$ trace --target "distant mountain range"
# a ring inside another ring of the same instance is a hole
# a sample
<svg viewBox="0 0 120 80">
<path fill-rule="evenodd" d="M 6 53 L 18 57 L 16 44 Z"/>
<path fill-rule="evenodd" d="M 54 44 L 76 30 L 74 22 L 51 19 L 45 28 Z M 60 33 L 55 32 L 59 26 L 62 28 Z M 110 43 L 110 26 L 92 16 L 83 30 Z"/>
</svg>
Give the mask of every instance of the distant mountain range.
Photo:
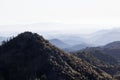
<svg viewBox="0 0 120 80">
<path fill-rule="evenodd" d="M 110 43 L 114 41 L 120 41 L 120 36 L 119 38 L 120 33 L 120 29 L 118 27 L 117 29 L 115 28 L 116 29 L 102 30 L 98 31 L 94 33 L 86 35 L 74 34 L 63 34 L 65 33 L 61 34 L 57 34 L 58 33 L 54 32 L 55 34 L 52 34 L 52 32 L 47 33 L 50 34 L 45 37 L 47 38 L 51 38 L 49 39 L 51 43 L 62 49 L 65 49 L 67 51 L 73 51 L 81 49 L 88 47 L 95 46 L 100 46 L 100 45 L 102 46 L 106 44 Z M 1 43 L 5 38 L 4 37 L 4 36 L 2 37 L 0 37 L 0 45 Z M 54 39 L 53 40 L 53 41 L 50 40 Z"/>
<path fill-rule="evenodd" d="M 72 52 L 76 51 L 87 48 L 87 47 L 91 47 L 93 45 L 82 43 L 84 44 L 80 44 L 68 47 L 63 49 L 64 51 L 68 52 Z"/>
<path fill-rule="evenodd" d="M 76 45 L 72 45 L 65 43 L 61 40 L 57 39 L 52 39 L 48 41 L 50 41 L 50 43 L 51 43 L 59 48 L 65 50 L 63 51 L 71 52 L 83 49 L 87 47 L 91 47 L 93 45 L 86 44 L 84 43 Z M 72 44 L 73 44 L 73 43 L 72 42 Z"/>
<path fill-rule="evenodd" d="M 62 49 L 69 47 L 71 45 L 69 45 L 66 43 L 65 43 L 62 41 L 58 39 L 52 39 L 48 41 L 51 41 L 49 42 L 56 46 Z"/>
<path fill-rule="evenodd" d="M 76 45 L 85 43 L 88 44 L 92 44 L 93 46 L 97 46 L 104 45 L 110 43 L 114 41 L 120 41 L 120 36 L 119 38 L 120 34 L 120 29 L 119 28 L 115 28 L 115 29 L 101 30 L 91 34 L 85 35 L 76 34 L 68 35 L 65 34 L 59 37 L 56 38 L 59 39 L 63 41 L 65 43 L 72 45 Z"/>
<path fill-rule="evenodd" d="M 111 29 L 107 30 L 104 30 L 98 31 L 94 33 L 86 35 L 74 34 L 68 34 L 70 35 L 66 34 L 60 34 L 62 35 L 58 34 L 54 35 L 54 36 L 53 40 L 54 38 L 59 40 L 63 42 L 64 44 L 71 45 L 66 48 L 68 48 L 69 47 L 71 51 L 71 48 L 73 48 L 73 50 L 80 49 L 85 48 L 83 47 L 88 47 L 92 46 L 93 47 L 98 46 L 102 46 L 109 43 L 116 41 L 120 41 L 120 36 L 119 38 L 120 33 L 120 29 Z M 78 46 L 78 49 L 77 48 Z"/>
<path fill-rule="evenodd" d="M 90 35 L 89 36 L 88 41 L 89 39 L 89 42 L 94 44 L 97 45 L 104 45 L 114 41 L 120 41 L 120 36 L 119 38 L 120 34 L 120 29 L 111 29 L 109 30 L 102 30 L 97 32 Z"/>
<path fill-rule="evenodd" d="M 112 28 L 114 29 L 110 29 L 102 30 L 98 31 L 91 34 L 86 34 L 82 35 L 84 34 L 74 33 L 70 33 L 72 34 L 68 33 L 70 34 L 63 32 L 63 33 L 58 31 L 52 30 L 54 31 L 50 30 L 52 31 L 46 31 L 45 33 L 45 29 L 42 31 L 37 31 L 39 35 L 40 34 L 41 34 L 45 36 L 45 38 L 50 40 L 53 39 L 57 39 L 61 41 L 66 44 L 71 45 L 73 45 L 69 47 L 75 46 L 81 44 L 85 44 L 83 43 L 87 44 L 91 44 L 93 46 L 98 46 L 102 45 L 101 46 L 109 43 L 115 41 L 120 41 L 120 36 L 119 38 L 120 33 L 120 29 L 118 28 Z M 35 24 L 37 25 L 31 25 L 32 26 L 36 26 L 36 28 L 40 27 L 38 25 L 40 24 Z M 11 33 L 13 37 L 13 34 L 15 34 L 16 36 L 17 32 L 13 32 Z M 41 25 L 45 26 L 49 26 L 46 24 L 41 24 Z M 56 26 L 60 26 L 59 24 L 55 24 L 57 25 L 53 25 Z M 1 34 L 1 36 L 5 37 L 4 36 L 4 35 Z M 49 24 L 52 25 L 54 24 Z M 29 26 L 29 25 L 25 25 L 28 26 Z"/>
</svg>

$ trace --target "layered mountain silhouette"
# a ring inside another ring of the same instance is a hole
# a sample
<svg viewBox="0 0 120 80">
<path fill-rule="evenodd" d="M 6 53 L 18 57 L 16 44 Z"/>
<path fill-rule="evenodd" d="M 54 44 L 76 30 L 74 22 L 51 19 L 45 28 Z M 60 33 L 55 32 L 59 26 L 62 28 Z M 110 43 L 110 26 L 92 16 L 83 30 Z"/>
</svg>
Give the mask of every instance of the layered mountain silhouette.
<svg viewBox="0 0 120 80">
<path fill-rule="evenodd" d="M 68 47 L 62 50 L 69 52 L 73 52 L 81 50 L 91 46 L 93 45 L 82 43 L 84 44 L 73 45 L 75 46 Z"/>
<path fill-rule="evenodd" d="M 98 46 L 100 45 L 104 45 L 115 41 L 120 41 L 120 36 L 119 38 L 120 32 L 120 28 L 115 28 L 111 29 L 101 30 L 89 35 L 88 38 L 89 36 L 88 41 L 89 42 L 90 41 L 92 43 Z"/>
<path fill-rule="evenodd" d="M 37 35 L 39 34 L 29 32 L 25 32 L 18 35 L 18 36 L 8 41 L 3 43 L 0 47 L 0 80 L 113 80 L 111 76 L 100 69 L 93 66 L 87 62 L 76 57 L 72 55 L 68 54 L 57 48 L 51 44 L 41 36 Z"/>
<path fill-rule="evenodd" d="M 120 50 L 120 41 L 113 41 L 115 42 L 108 43 L 108 44 L 103 47 L 105 48 L 114 49 L 115 48 L 119 48 Z"/>
<path fill-rule="evenodd" d="M 72 52 L 83 49 L 87 47 L 92 46 L 92 45 L 84 43 L 76 45 L 71 45 L 66 43 L 61 40 L 57 39 L 51 39 L 48 41 L 57 47 L 67 52 Z"/>
<path fill-rule="evenodd" d="M 52 39 L 48 41 L 51 41 L 49 42 L 56 46 L 62 49 L 66 48 L 70 46 L 69 44 L 65 43 L 62 41 L 58 39 Z"/>
</svg>

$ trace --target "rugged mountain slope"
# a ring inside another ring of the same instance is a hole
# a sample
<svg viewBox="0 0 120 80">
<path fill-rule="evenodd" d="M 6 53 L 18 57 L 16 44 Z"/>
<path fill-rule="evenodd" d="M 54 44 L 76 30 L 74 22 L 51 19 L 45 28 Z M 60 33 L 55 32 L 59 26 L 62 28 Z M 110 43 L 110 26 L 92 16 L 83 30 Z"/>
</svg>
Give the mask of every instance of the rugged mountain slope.
<svg viewBox="0 0 120 80">
<path fill-rule="evenodd" d="M 92 47 L 81 50 L 82 51 L 87 52 L 85 53 L 89 53 L 101 60 L 103 61 L 114 65 L 114 64 L 118 64 L 116 65 L 120 64 L 120 41 L 116 41 L 109 43 L 104 46 L 98 47 Z"/>
<path fill-rule="evenodd" d="M 99 47 L 90 47 L 92 48 L 87 48 L 80 51 L 83 51 L 87 53 L 92 55 L 98 59 L 106 63 L 113 65 L 118 64 L 117 60 L 112 56 L 108 54 L 110 53 L 108 53 L 104 52 L 103 48 Z"/>
<path fill-rule="evenodd" d="M 69 54 L 65 53 L 49 43 L 46 39 L 45 41 L 44 38 L 35 33 L 27 32 L 20 34 L 16 37 L 5 43 L 1 46 L 0 47 L 0 79 L 3 80 L 113 80 L 110 75 L 109 75 L 103 71 L 76 57 Z"/>
<path fill-rule="evenodd" d="M 51 41 L 49 42 L 56 46 L 62 49 L 69 47 L 70 45 L 67 44 L 58 39 L 52 39 L 48 41 Z"/>
<path fill-rule="evenodd" d="M 112 42 L 104 46 L 103 45 L 103 50 L 101 51 L 105 52 L 105 53 L 115 57 L 118 61 L 120 64 L 120 41 L 116 41 Z"/>
<path fill-rule="evenodd" d="M 113 56 L 116 55 L 117 50 L 115 49 L 115 45 L 113 49 L 113 47 L 110 46 L 112 45 L 106 45 L 108 46 L 100 47 L 93 47 L 84 49 L 80 51 L 79 51 L 72 53 L 79 58 L 83 59 L 84 60 L 97 67 L 98 67 L 106 72 L 110 74 L 114 77 L 119 80 L 120 78 L 119 79 L 120 75 L 119 77 L 120 73 L 120 71 L 119 67 L 120 69 L 119 64 L 120 62 L 118 61 L 120 60 Z M 115 55 L 110 54 L 112 53 Z M 117 78 L 116 76 L 117 74 Z M 118 46 L 117 47 L 118 49 Z"/>
<path fill-rule="evenodd" d="M 99 59 L 93 55 L 85 52 L 79 51 L 77 52 L 73 52 L 72 54 L 86 61 L 95 66 L 100 66 L 100 67 L 104 66 L 108 66 L 108 63 L 106 63 Z"/>
<path fill-rule="evenodd" d="M 110 74 L 114 76 L 118 71 L 119 73 L 118 67 L 109 63 L 110 62 L 105 62 L 105 61 L 100 59 L 89 53 L 83 52 L 78 51 L 78 52 L 71 53 L 73 54 L 79 58 L 86 61 L 95 66 L 101 69 Z"/>
</svg>

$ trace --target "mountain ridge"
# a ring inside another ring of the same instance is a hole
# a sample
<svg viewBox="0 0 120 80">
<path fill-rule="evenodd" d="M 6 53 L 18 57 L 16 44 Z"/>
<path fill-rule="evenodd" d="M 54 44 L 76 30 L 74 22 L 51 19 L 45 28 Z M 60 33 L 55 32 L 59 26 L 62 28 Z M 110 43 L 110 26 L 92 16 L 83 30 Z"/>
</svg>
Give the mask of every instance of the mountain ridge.
<svg viewBox="0 0 120 80">
<path fill-rule="evenodd" d="M 47 80 L 113 80 L 111 76 L 98 68 L 95 67 L 85 61 L 82 60 L 70 54 L 68 54 L 61 50 L 51 44 L 41 36 L 37 35 L 39 34 L 28 32 L 24 32 L 4 43 L 0 46 L 0 79 L 9 80 L 34 80 L 38 79 Z"/>
<path fill-rule="evenodd" d="M 58 39 L 50 39 L 49 42 L 58 47 L 62 49 L 66 48 L 70 46 L 69 44 L 65 43 L 62 41 Z"/>
</svg>

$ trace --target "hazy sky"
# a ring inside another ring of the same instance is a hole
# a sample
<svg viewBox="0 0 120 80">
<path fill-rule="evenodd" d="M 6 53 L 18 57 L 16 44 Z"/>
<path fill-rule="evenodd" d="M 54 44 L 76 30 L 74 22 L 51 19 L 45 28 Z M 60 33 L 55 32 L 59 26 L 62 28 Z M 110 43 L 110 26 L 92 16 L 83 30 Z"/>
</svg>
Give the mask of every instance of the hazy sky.
<svg viewBox="0 0 120 80">
<path fill-rule="evenodd" d="M 99 25 L 100 30 L 102 28 L 108 27 L 106 28 L 119 27 L 120 25 L 120 0 L 0 0 L 0 25 L 8 25 L 21 24 L 38 23 L 56 23 L 73 24 L 77 24 L 98 25 Z M 99 27 L 97 26 L 86 26 L 83 28 L 90 29 L 96 29 Z M 0 28 L 5 30 L 9 30 L 9 28 L 6 28 L 6 29 L 0 26 Z M 77 26 L 76 29 L 80 28 L 79 29 L 83 27 L 83 26 Z M 61 28 L 64 29 L 64 28 L 65 27 Z M 74 28 L 76 27 L 71 27 Z"/>
</svg>

